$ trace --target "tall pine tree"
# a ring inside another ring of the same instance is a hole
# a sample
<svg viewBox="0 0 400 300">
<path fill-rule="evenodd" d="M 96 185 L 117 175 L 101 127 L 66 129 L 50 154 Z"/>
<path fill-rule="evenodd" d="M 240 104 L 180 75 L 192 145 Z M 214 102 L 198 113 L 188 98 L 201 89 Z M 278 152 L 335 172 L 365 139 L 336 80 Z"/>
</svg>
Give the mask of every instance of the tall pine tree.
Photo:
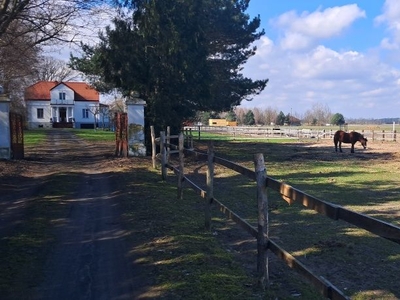
<svg viewBox="0 0 400 300">
<path fill-rule="evenodd" d="M 243 76 L 240 72 L 248 58 L 255 54 L 255 47 L 251 47 L 252 43 L 263 35 L 263 31 L 257 32 L 260 24 L 260 18 L 251 19 L 245 13 L 250 0 L 147 0 L 127 2 L 133 10 L 132 17 L 115 19 L 113 28 L 108 27 L 100 37 L 101 41 L 99 45 L 92 47 L 84 45 L 82 49 L 84 54 L 81 58 L 71 57 L 71 66 L 96 79 L 95 85 L 102 90 L 110 88 L 117 88 L 127 95 L 134 91 L 139 93 L 147 103 L 146 111 L 146 124 L 155 126 L 158 131 L 169 125 L 175 132 L 180 129 L 183 120 L 193 117 L 197 111 L 226 111 L 239 104 L 244 99 L 250 100 L 252 95 L 260 93 L 265 87 L 268 80 L 252 80 Z"/>
</svg>

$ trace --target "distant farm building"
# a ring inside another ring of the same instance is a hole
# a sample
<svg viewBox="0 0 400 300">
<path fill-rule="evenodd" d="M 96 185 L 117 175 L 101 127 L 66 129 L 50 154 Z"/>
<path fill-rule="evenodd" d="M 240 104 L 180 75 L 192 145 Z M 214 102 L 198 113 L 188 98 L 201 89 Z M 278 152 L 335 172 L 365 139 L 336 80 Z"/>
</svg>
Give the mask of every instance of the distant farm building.
<svg viewBox="0 0 400 300">
<path fill-rule="evenodd" d="M 209 119 L 209 126 L 237 126 L 237 121 L 228 121 L 224 119 Z"/>
</svg>

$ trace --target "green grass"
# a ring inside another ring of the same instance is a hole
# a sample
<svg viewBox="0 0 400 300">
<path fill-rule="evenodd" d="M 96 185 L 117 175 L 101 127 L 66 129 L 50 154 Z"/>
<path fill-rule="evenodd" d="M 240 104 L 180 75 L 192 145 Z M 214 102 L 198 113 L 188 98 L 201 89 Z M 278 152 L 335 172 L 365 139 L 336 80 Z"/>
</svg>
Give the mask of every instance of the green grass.
<svg viewBox="0 0 400 300">
<path fill-rule="evenodd" d="M 109 131 L 89 129 L 74 129 L 73 132 L 79 137 L 87 141 L 95 142 L 108 141 L 114 141 L 115 139 L 115 132 Z"/>
<path fill-rule="evenodd" d="M 230 230 L 235 227 L 227 224 L 224 216 L 219 211 L 213 211 L 213 232 L 204 231 L 203 200 L 190 189 L 185 189 L 183 200 L 176 200 L 176 177 L 170 173 L 166 182 L 160 180 L 160 171 L 151 169 L 148 158 L 132 158 L 125 162 L 132 169 L 123 173 L 114 190 L 123 202 L 123 222 L 132 233 L 131 240 L 134 245 L 130 254 L 136 263 L 143 268 L 145 276 L 154 280 L 152 288 L 163 299 L 322 299 L 310 285 L 301 280 L 286 266 L 271 265 L 273 275 L 271 289 L 265 294 L 257 288 L 256 278 L 248 274 L 232 250 L 222 241 L 231 239 L 238 248 L 244 240 L 234 241 L 235 236 L 221 237 L 225 232 L 230 235 Z M 316 274 L 325 277 L 353 299 L 399 299 L 399 283 L 395 274 L 400 268 L 399 245 L 379 238 L 340 221 L 334 221 L 305 208 L 296 203 L 290 206 L 275 191 L 268 191 L 270 218 L 270 236 Z M 400 187 L 400 169 L 380 160 L 360 154 L 335 154 L 331 148 L 314 148 L 305 143 L 294 141 L 238 141 L 226 140 L 214 136 L 216 154 L 253 169 L 252 159 L 255 153 L 264 153 L 268 175 L 288 183 L 314 196 L 367 214 L 380 214 L 379 218 L 393 223 L 400 221 L 389 211 L 380 211 L 380 205 L 399 201 Z M 257 223 L 257 208 L 254 183 L 233 171 L 216 168 L 215 197 L 252 224 Z M 28 256 L 38 251 L 46 240 L 51 242 L 51 236 L 42 235 L 38 239 L 27 231 L 22 236 L 6 242 L 13 246 L 3 259 L 3 264 L 12 253 L 16 254 L 9 260 L 16 263 L 15 268 L 28 265 L 25 260 L 32 262 L 37 258 Z M 38 207 L 44 214 L 38 226 L 33 224 L 32 228 L 43 228 L 48 226 L 52 209 L 47 213 L 42 206 L 45 202 L 57 212 L 57 206 L 53 206 L 59 198 L 55 197 L 48 204 L 46 199 Z M 302 297 L 293 297 L 289 294 L 292 288 L 300 293 Z M 195 146 L 205 147 L 207 140 L 195 141 Z M 14 273 L 2 272 L 3 276 L 12 278 Z M 0 265 L 0 269 L 8 270 L 9 265 Z M 97 134 L 89 130 L 88 135 Z M 33 264 L 28 271 L 37 266 Z"/>
<path fill-rule="evenodd" d="M 25 145 L 34 146 L 39 144 L 43 142 L 46 138 L 46 130 L 25 130 L 24 133 L 24 143 Z"/>
<path fill-rule="evenodd" d="M 399 208 L 400 180 L 400 170 L 397 162 L 379 154 L 336 154 L 331 147 L 309 147 L 309 143 L 289 142 L 274 143 L 257 141 L 228 141 L 214 140 L 215 155 L 227 158 L 251 169 L 255 168 L 252 162 L 254 153 L 263 153 L 268 175 L 276 179 L 281 180 L 313 196 L 380 219 L 395 224 L 400 225 L 396 212 Z M 379 299 L 393 299 L 399 296 L 400 284 L 392 278 L 392 273 L 386 271 L 400 267 L 400 259 L 396 255 L 400 250 L 400 246 L 343 222 L 335 221 L 295 203 L 289 206 L 276 191 L 269 190 L 270 224 L 270 235 L 282 246 L 315 272 L 331 281 L 349 296 L 353 296 L 359 299 L 370 299 L 371 292 L 379 289 Z M 216 172 L 214 196 L 253 225 L 257 225 L 257 205 L 255 201 L 255 184 L 232 171 L 220 167 Z M 394 208 L 385 211 L 384 205 L 392 204 Z M 204 147 L 205 142 L 198 142 L 197 146 Z M 373 273 L 367 272 L 368 269 L 374 269 Z"/>
<path fill-rule="evenodd" d="M 263 142 L 267 141 L 271 143 L 280 143 L 293 141 L 296 139 L 282 138 L 258 138 L 242 136 L 236 136 L 225 134 L 215 133 L 211 132 L 203 131 L 200 132 L 200 140 L 199 138 L 198 131 L 192 131 L 192 135 L 194 140 L 197 141 L 206 141 L 210 140 L 217 141 L 244 141 Z"/>
<path fill-rule="evenodd" d="M 201 199 L 190 190 L 186 190 L 184 200 L 176 200 L 176 187 L 170 182 L 162 182 L 158 171 L 151 169 L 148 161 L 145 168 L 136 168 L 129 173 L 124 175 L 124 181 L 119 183 L 127 186 L 130 193 L 124 197 L 124 221 L 133 232 L 132 239 L 137 244 L 132 253 L 145 269 L 150 269 L 155 282 L 153 288 L 159 292 L 159 298 L 166 299 L 261 299 L 262 291 L 257 289 L 255 278 L 249 278 L 234 257 L 221 246 L 213 234 L 204 229 L 204 218 L 201 212 L 202 208 Z M 143 165 L 135 161 L 136 165 Z"/>
<path fill-rule="evenodd" d="M 87 141 L 94 142 L 100 142 L 104 141 L 106 142 L 115 140 L 115 132 L 101 130 L 85 129 L 67 129 L 70 130 L 79 137 Z M 38 129 L 34 130 L 24 130 L 24 141 L 25 145 L 29 146 L 33 146 L 37 145 L 41 143 L 46 139 L 46 135 L 48 131 L 53 129 Z"/>
</svg>

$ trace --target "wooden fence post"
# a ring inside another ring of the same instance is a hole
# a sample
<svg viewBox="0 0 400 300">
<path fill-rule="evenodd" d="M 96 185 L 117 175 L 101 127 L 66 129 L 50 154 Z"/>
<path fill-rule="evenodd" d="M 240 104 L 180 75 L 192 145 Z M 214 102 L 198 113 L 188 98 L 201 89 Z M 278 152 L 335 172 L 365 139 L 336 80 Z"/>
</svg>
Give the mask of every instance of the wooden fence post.
<svg viewBox="0 0 400 300">
<path fill-rule="evenodd" d="M 179 136 L 178 140 L 179 152 L 179 165 L 178 184 L 178 196 L 177 194 L 178 199 L 183 199 L 183 190 L 184 170 L 184 137 L 183 133 L 180 133 Z"/>
<path fill-rule="evenodd" d="M 167 145 L 167 162 L 169 162 L 170 158 L 170 134 L 171 136 L 170 131 L 170 126 L 167 126 L 167 135 L 166 139 Z"/>
<path fill-rule="evenodd" d="M 194 149 L 193 138 L 192 130 L 190 127 L 189 131 L 189 135 L 190 141 L 189 147 L 190 149 Z"/>
<path fill-rule="evenodd" d="M 268 201 L 266 185 L 266 171 L 265 167 L 263 154 L 254 154 L 255 173 L 257 186 L 258 215 L 258 227 L 257 248 L 258 252 L 257 257 L 257 270 L 259 278 L 259 283 L 262 289 L 264 290 L 269 281 L 268 269 L 267 246 L 267 242 L 264 233 L 265 233 L 268 239 Z"/>
<path fill-rule="evenodd" d="M 124 157 L 128 157 L 128 152 L 129 154 L 128 147 L 129 149 L 128 141 L 129 137 L 128 136 L 128 117 L 127 113 L 123 113 L 121 117 L 122 125 L 123 125 L 122 132 L 122 156 Z"/>
<path fill-rule="evenodd" d="M 201 139 L 201 128 L 199 124 L 198 126 L 198 141 L 202 140 Z"/>
<path fill-rule="evenodd" d="M 156 144 L 155 137 L 154 126 L 150 126 L 151 131 L 151 135 L 152 151 L 152 159 L 153 169 L 156 169 Z"/>
<path fill-rule="evenodd" d="M 206 177 L 207 189 L 207 196 L 205 200 L 205 226 L 206 230 L 211 230 L 211 206 L 213 199 L 213 192 L 214 170 L 214 155 L 213 142 L 209 140 L 208 144 L 208 148 L 207 152 L 208 158 L 208 165 Z"/>
<path fill-rule="evenodd" d="M 166 155 L 165 135 L 165 131 L 161 131 L 160 134 L 160 139 L 161 165 L 162 180 L 166 180 L 167 176 L 167 171 L 166 166 L 167 162 Z"/>
<path fill-rule="evenodd" d="M 189 129 L 187 128 L 185 128 L 184 133 L 184 146 L 187 148 L 189 148 Z"/>
<path fill-rule="evenodd" d="M 121 151 L 121 128 L 120 115 L 121 114 L 116 112 L 115 115 L 114 120 L 116 129 L 115 131 L 116 143 L 115 152 L 115 156 L 119 156 Z"/>
</svg>

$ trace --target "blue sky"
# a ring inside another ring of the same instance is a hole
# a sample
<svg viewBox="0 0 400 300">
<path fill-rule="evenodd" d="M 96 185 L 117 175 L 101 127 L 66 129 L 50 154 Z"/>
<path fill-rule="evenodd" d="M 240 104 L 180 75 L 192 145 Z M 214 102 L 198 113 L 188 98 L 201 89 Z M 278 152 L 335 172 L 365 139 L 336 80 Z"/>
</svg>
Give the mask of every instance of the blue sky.
<svg viewBox="0 0 400 300">
<path fill-rule="evenodd" d="M 258 48 L 256 55 L 249 60 L 245 67 L 244 74 L 254 79 L 269 78 L 270 82 L 264 91 L 249 102 L 244 100 L 241 106 L 248 108 L 271 108 L 301 117 L 309 110 L 316 106 L 328 107 L 332 113 L 342 113 L 345 118 L 371 118 L 400 117 L 400 0 L 348 1 L 341 0 L 329 1 L 321 1 L 309 0 L 305 1 L 285 0 L 276 1 L 264 0 L 251 0 L 247 13 L 251 16 L 261 16 L 261 26 L 265 31 L 265 35 L 256 43 Z"/>
<path fill-rule="evenodd" d="M 245 76 L 255 79 L 269 78 L 269 84 L 262 93 L 254 97 L 252 101 L 243 101 L 240 107 L 265 109 L 270 108 L 301 118 L 315 107 L 328 107 L 332 113 L 341 113 L 346 118 L 400 118 L 400 0 L 366 0 L 362 1 L 330 0 L 273 0 L 250 0 L 250 6 L 246 12 L 252 17 L 260 15 L 261 21 L 261 29 L 265 29 L 265 34 L 256 44 L 258 48 L 255 56 L 249 59 L 243 71 Z M 85 43 L 95 43 L 98 31 L 109 23 L 111 11 L 105 10 L 102 16 L 88 19 L 98 20 L 97 24 L 91 24 L 80 34 Z M 76 49 L 66 48 L 53 55 L 68 60 L 70 50 L 76 53 Z"/>
</svg>

